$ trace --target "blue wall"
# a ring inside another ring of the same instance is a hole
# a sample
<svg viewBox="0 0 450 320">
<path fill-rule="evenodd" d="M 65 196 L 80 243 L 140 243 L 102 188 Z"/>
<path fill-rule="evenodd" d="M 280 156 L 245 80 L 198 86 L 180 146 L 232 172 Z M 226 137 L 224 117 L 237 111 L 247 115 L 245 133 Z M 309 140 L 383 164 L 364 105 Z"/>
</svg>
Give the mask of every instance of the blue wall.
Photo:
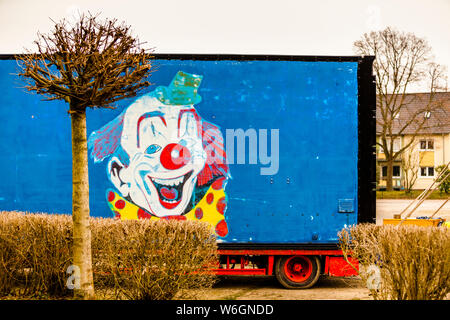
<svg viewBox="0 0 450 320">
<path fill-rule="evenodd" d="M 225 138 L 225 129 L 279 129 L 279 172 L 272 176 L 260 175 L 261 164 L 229 165 L 232 178 L 227 184 L 228 206 L 226 213 L 229 233 L 224 242 L 336 242 L 338 231 L 346 225 L 357 223 L 357 101 L 357 62 L 257 61 L 218 61 L 158 60 L 159 70 L 152 75 L 150 81 L 155 84 L 142 93 L 150 92 L 158 85 L 168 85 L 178 70 L 205 76 L 199 90 L 203 101 L 195 107 L 203 118 L 219 126 Z M 2 121 L 0 128 L 0 163 L 3 173 L 0 188 L 0 210 L 15 210 L 35 212 L 71 213 L 71 165 L 70 120 L 65 102 L 43 102 L 40 96 L 27 93 L 17 76 L 16 61 L 3 59 L 0 63 L 0 117 Z M 113 217 L 105 199 L 105 189 L 112 187 L 106 176 L 105 162 L 96 165 L 89 158 L 91 216 Z M 117 110 L 88 110 L 88 135 L 114 118 L 134 100 L 119 101 Z M 355 212 L 346 214 L 338 212 L 338 199 L 354 199 Z M 313 234 L 317 234 L 317 240 L 313 240 Z"/>
</svg>

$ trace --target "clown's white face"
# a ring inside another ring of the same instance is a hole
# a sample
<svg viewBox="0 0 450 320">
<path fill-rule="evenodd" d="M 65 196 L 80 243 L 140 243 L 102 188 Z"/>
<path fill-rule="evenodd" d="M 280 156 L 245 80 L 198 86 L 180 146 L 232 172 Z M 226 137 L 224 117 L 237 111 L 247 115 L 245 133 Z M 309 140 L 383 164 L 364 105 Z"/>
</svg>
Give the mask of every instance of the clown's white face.
<svg viewBox="0 0 450 320">
<path fill-rule="evenodd" d="M 203 169 L 206 161 L 206 153 L 202 146 L 201 129 L 200 119 L 193 106 L 179 106 L 165 105 L 152 97 L 146 97 L 138 100 L 128 108 L 125 114 L 122 134 L 120 142 L 123 149 L 129 156 L 130 160 L 127 167 L 116 157 L 111 158 L 108 164 L 108 173 L 111 181 L 124 197 L 129 196 L 134 203 L 159 217 L 182 214 L 186 208 L 191 199 L 198 173 Z"/>
</svg>

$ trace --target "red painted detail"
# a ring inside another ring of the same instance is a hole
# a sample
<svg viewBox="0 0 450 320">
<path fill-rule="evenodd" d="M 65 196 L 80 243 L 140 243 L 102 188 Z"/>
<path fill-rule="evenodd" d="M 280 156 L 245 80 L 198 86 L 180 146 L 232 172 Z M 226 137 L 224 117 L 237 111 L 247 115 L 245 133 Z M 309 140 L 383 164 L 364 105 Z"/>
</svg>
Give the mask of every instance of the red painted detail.
<svg viewBox="0 0 450 320">
<path fill-rule="evenodd" d="M 138 213 L 138 219 L 150 219 L 151 217 L 151 215 L 141 208 L 139 208 L 137 215 Z"/>
<path fill-rule="evenodd" d="M 291 281 L 300 283 L 305 281 L 311 276 L 312 272 L 312 263 L 310 259 L 306 256 L 294 256 L 289 258 L 286 262 L 284 266 L 284 273 Z"/>
<path fill-rule="evenodd" d="M 116 211 L 114 211 L 115 217 L 115 218 L 120 219 L 121 217 L 120 213 Z"/>
<path fill-rule="evenodd" d="M 273 274 L 274 264 L 274 257 L 275 256 L 272 255 L 268 256 L 268 262 L 267 271 L 267 275 L 271 275 Z"/>
<path fill-rule="evenodd" d="M 215 274 L 220 275 L 266 275 L 266 269 L 258 269 L 254 268 L 256 269 L 217 269 L 213 270 Z"/>
<path fill-rule="evenodd" d="M 216 126 L 204 120 L 201 121 L 202 127 L 202 142 L 203 148 L 206 152 L 207 156 L 206 164 L 202 170 L 197 176 L 197 185 L 202 186 L 208 183 L 215 178 L 221 177 L 224 179 L 222 185 L 225 183 L 227 174 L 229 169 L 226 160 L 226 154 L 224 146 L 223 139 L 220 129 Z M 215 186 L 219 186 L 219 182 Z"/>
<path fill-rule="evenodd" d="M 167 199 L 172 200 L 176 199 L 178 195 L 177 189 L 175 188 L 161 187 L 160 191 L 163 196 Z"/>
<path fill-rule="evenodd" d="M 343 257 L 329 257 L 328 275 L 333 276 L 340 277 L 347 276 L 351 276 L 358 275 L 359 264 L 357 260 L 353 258 L 349 257 L 349 261 L 357 270 L 351 267 Z"/>
<path fill-rule="evenodd" d="M 164 147 L 161 153 L 160 158 L 161 163 L 163 167 L 170 170 L 174 170 L 178 169 L 182 167 L 190 161 L 191 155 L 187 148 L 179 144 L 171 143 Z"/>
<path fill-rule="evenodd" d="M 160 204 L 167 209 L 171 209 L 175 208 L 179 203 L 180 205 L 181 199 L 179 201 L 171 203 L 165 201 L 160 198 L 159 197 Z"/>
<path fill-rule="evenodd" d="M 333 276 L 350 276 L 358 274 L 354 269 L 349 266 L 342 256 L 342 250 L 260 250 L 256 249 L 250 250 L 227 250 L 221 249 L 217 252 L 222 256 L 226 256 L 226 267 L 212 270 L 216 275 L 273 275 L 274 268 L 275 256 L 284 255 L 295 256 L 302 255 L 310 256 L 314 255 L 319 256 L 324 256 L 325 260 L 324 273 Z M 247 255 L 255 255 L 266 256 L 268 257 L 268 261 L 264 268 L 244 268 L 248 264 Z M 299 271 L 297 270 L 306 270 L 302 265 L 302 261 L 291 259 L 292 272 L 295 276 Z M 233 268 L 233 263 L 237 261 L 238 257 L 236 256 L 241 256 L 241 268 Z M 358 268 L 358 260 L 351 258 L 348 259 Z M 306 276 L 299 276 L 296 280 L 300 280 Z M 310 272 L 307 268 L 306 271 Z"/>
<path fill-rule="evenodd" d="M 228 234 L 228 230 L 227 223 L 226 224 L 225 220 L 222 220 L 216 225 L 215 230 L 218 235 L 222 237 L 226 236 Z"/>
<path fill-rule="evenodd" d="M 115 206 L 115 207 L 119 209 L 123 209 L 125 206 L 125 201 L 120 199 L 121 200 L 116 201 Z"/>
<path fill-rule="evenodd" d="M 197 208 L 195 212 L 195 215 L 197 219 L 202 219 L 203 217 L 203 210 L 201 208 Z"/>
<path fill-rule="evenodd" d="M 324 274 L 328 274 L 329 270 L 329 256 L 326 256 L 325 258 L 324 273 Z"/>
<path fill-rule="evenodd" d="M 223 188 L 223 185 L 226 180 L 226 178 L 224 177 L 222 177 L 218 179 L 212 184 L 212 188 L 215 190 L 219 190 Z"/>
<path fill-rule="evenodd" d="M 115 196 L 114 192 L 110 191 L 108 192 L 108 196 L 107 198 L 109 202 L 112 202 L 114 200 Z"/>
<path fill-rule="evenodd" d="M 186 220 L 186 217 L 181 215 L 175 215 L 171 216 L 166 216 L 161 218 L 161 219 L 166 220 L 179 220 L 181 221 Z"/>
<path fill-rule="evenodd" d="M 227 203 L 225 197 L 223 197 L 219 199 L 216 205 L 217 211 L 221 214 L 223 215 L 226 209 Z"/>
<path fill-rule="evenodd" d="M 88 144 L 94 146 L 91 152 L 91 156 L 100 161 L 106 158 L 107 156 L 112 155 L 120 144 L 120 140 L 122 133 L 123 128 L 124 112 L 114 120 L 95 132 L 93 136 L 92 135 L 88 141 Z"/>
<path fill-rule="evenodd" d="M 213 202 L 214 198 L 214 197 L 213 193 L 209 193 L 206 198 L 207 203 L 210 204 Z"/>
</svg>

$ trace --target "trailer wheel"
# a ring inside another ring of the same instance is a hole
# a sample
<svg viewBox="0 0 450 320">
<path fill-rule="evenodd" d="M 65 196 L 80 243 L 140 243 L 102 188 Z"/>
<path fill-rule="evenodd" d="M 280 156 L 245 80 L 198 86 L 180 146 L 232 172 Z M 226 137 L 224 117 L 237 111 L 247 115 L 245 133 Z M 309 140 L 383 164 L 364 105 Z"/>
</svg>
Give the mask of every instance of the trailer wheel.
<svg viewBox="0 0 450 320">
<path fill-rule="evenodd" d="M 278 258 L 275 268 L 276 277 L 280 284 L 289 289 L 304 289 L 312 287 L 319 279 L 321 267 L 319 258 L 315 256 L 286 256 Z"/>
</svg>

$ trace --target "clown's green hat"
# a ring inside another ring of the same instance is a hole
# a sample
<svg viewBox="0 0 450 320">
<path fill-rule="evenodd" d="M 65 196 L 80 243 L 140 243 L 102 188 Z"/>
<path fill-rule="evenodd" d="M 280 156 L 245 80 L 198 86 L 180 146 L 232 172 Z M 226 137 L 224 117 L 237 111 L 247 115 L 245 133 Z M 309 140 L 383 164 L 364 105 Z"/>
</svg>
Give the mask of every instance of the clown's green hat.
<svg viewBox="0 0 450 320">
<path fill-rule="evenodd" d="M 197 104 L 201 102 L 201 98 L 198 93 L 198 89 L 202 80 L 203 76 L 200 75 L 190 74 L 179 70 L 168 87 L 160 86 L 155 89 L 155 94 L 157 99 L 163 103 L 169 105 L 186 105 Z"/>
</svg>

